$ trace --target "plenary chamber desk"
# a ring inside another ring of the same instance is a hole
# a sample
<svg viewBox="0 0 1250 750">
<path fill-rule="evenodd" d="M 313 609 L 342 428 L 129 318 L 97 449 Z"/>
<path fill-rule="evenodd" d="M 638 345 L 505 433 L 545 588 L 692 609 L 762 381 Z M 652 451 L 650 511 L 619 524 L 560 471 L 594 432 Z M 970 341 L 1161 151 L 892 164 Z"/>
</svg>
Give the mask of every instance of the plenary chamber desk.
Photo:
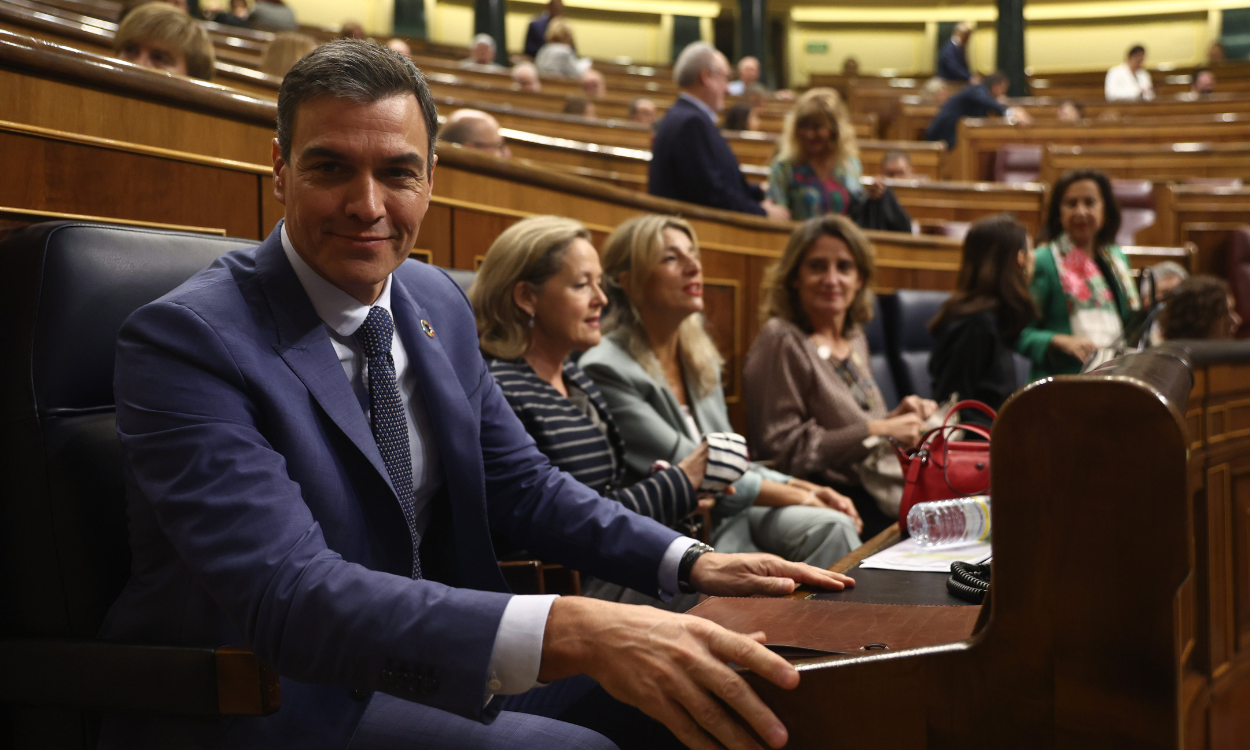
<svg viewBox="0 0 1250 750">
<path fill-rule="evenodd" d="M 751 676 L 751 683 L 791 730 L 790 747 L 983 750 L 1044 748 L 1225 750 L 1250 746 L 1250 342 L 1186 342 L 1120 358 L 1091 374 L 1043 380 L 1021 390 L 1005 405 L 992 433 L 993 584 L 984 607 L 958 606 L 927 587 L 890 586 L 864 577 L 854 595 L 784 600 L 710 599 L 692 611 L 743 632 L 765 630 L 770 642 L 833 651 L 833 655 L 795 659 L 803 678 L 795 691 L 784 691 Z M 889 543 L 886 533 L 868 545 Z M 894 588 L 912 592 L 900 601 Z"/>
</svg>

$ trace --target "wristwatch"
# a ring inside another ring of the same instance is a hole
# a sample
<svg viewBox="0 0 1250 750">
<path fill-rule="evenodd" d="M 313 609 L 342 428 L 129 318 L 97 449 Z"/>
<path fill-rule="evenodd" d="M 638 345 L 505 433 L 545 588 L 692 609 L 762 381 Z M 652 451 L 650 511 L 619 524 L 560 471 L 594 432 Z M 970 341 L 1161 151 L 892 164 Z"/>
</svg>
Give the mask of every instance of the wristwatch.
<svg viewBox="0 0 1250 750">
<path fill-rule="evenodd" d="M 679 592 L 687 594 L 698 592 L 690 586 L 689 580 L 692 569 L 699 557 L 706 553 L 715 551 L 713 547 L 701 542 L 695 542 L 686 549 L 679 562 L 677 574 Z"/>
</svg>

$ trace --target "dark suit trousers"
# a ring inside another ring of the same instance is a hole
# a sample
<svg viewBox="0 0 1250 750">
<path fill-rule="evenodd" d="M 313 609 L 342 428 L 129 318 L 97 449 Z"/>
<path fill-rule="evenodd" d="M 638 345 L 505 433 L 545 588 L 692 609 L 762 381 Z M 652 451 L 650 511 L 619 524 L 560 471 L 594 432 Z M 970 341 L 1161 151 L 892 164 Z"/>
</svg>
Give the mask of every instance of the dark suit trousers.
<svg viewBox="0 0 1250 750">
<path fill-rule="evenodd" d="M 660 724 L 639 711 L 612 698 L 593 680 L 583 675 L 558 681 L 520 695 L 502 697 L 504 710 L 488 725 L 381 693 L 374 694 L 349 746 L 349 750 L 527 750 L 534 748 L 561 750 L 619 750 L 682 748 L 681 744 Z"/>
</svg>

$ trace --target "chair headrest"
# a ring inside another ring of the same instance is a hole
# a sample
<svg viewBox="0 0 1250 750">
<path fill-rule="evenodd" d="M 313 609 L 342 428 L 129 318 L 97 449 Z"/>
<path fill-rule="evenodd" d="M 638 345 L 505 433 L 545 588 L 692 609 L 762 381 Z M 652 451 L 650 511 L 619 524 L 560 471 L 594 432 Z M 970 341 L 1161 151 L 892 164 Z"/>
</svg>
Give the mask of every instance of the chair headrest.
<svg viewBox="0 0 1250 750">
<path fill-rule="evenodd" d="M 1152 182 L 1148 180 L 1120 179 L 1112 179 L 1113 193 L 1121 208 L 1134 208 L 1153 209 L 1155 205 Z"/>
<path fill-rule="evenodd" d="M 927 326 L 950 296 L 948 292 L 940 291 L 901 289 L 896 292 L 898 321 L 897 334 L 898 347 L 900 351 L 932 350 L 934 342 Z"/>
<path fill-rule="evenodd" d="M 11 325 L 5 326 L 2 340 L 10 364 L 0 369 L 0 399 L 6 413 L 47 413 L 105 408 L 113 405 L 113 373 L 117 333 L 125 320 L 137 308 L 171 291 L 225 252 L 256 241 L 130 227 L 74 222 L 51 222 L 18 229 L 0 242 L 0 255 L 9 270 L 0 282 L 0 308 Z"/>
</svg>

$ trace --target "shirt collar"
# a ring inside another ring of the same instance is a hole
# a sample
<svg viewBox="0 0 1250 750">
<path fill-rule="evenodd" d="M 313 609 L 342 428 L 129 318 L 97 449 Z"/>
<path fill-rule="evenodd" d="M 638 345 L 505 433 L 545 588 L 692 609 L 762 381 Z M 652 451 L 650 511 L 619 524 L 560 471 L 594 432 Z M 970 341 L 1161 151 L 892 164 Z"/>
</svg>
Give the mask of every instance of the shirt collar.
<svg viewBox="0 0 1250 750">
<path fill-rule="evenodd" d="M 391 291 L 392 275 L 388 275 L 379 298 L 371 305 L 365 305 L 321 276 L 298 255 L 289 238 L 284 222 L 280 231 L 281 242 L 285 254 L 320 318 L 340 336 L 351 337 L 363 323 L 372 307 L 381 307 L 391 314 Z"/>
<path fill-rule="evenodd" d="M 692 103 L 697 107 L 711 120 L 713 124 L 716 124 L 718 119 L 717 113 L 705 102 L 683 91 L 679 97 Z"/>
</svg>

